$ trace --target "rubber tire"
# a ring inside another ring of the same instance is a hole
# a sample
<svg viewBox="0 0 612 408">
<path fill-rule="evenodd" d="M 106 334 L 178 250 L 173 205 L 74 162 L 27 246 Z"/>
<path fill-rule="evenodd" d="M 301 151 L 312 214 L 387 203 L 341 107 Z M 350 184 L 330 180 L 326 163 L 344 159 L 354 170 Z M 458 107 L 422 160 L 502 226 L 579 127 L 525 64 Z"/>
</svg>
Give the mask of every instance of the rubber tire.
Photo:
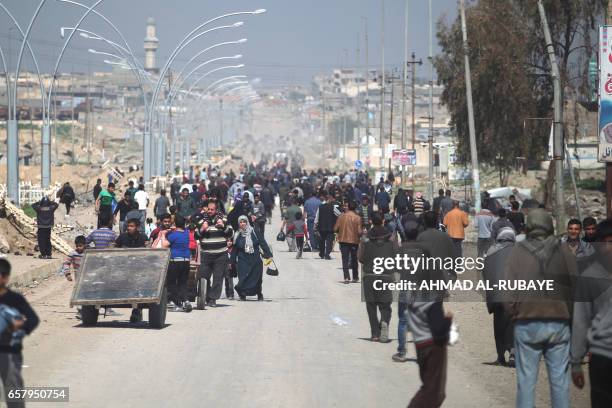
<svg viewBox="0 0 612 408">
<path fill-rule="evenodd" d="M 153 328 L 160 329 L 164 327 L 165 323 L 167 308 L 167 288 L 164 287 L 161 297 L 161 300 L 159 304 L 149 304 L 149 326 Z"/>
<path fill-rule="evenodd" d="M 198 280 L 197 287 L 197 293 L 196 308 L 199 310 L 205 310 L 206 300 L 207 281 L 205 278 L 201 278 Z"/>
<path fill-rule="evenodd" d="M 91 327 L 96 325 L 98 320 L 99 314 L 99 310 L 95 306 L 89 305 L 83 305 L 81 309 L 82 322 L 83 326 Z"/>
</svg>

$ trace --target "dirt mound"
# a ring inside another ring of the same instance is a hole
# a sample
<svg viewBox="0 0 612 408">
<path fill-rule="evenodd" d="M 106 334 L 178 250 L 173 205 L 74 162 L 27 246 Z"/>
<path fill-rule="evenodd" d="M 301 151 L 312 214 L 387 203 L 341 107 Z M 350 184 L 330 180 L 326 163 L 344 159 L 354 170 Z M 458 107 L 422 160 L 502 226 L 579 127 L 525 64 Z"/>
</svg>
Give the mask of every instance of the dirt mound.
<svg viewBox="0 0 612 408">
<path fill-rule="evenodd" d="M 9 247 L 11 253 L 19 252 L 24 255 L 29 252 L 33 252 L 37 243 L 29 239 L 20 234 L 10 222 L 6 219 L 0 219 L 0 234 L 6 241 Z"/>
</svg>

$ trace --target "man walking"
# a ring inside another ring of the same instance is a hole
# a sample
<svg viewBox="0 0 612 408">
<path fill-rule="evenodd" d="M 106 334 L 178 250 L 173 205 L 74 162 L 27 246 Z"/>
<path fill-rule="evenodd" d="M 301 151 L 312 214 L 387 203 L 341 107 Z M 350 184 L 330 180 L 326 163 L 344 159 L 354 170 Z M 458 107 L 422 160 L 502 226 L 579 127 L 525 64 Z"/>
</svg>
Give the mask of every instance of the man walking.
<svg viewBox="0 0 612 408">
<path fill-rule="evenodd" d="M 352 271 L 353 283 L 359 282 L 358 262 L 357 253 L 363 226 L 361 217 L 355 212 L 356 208 L 356 204 L 353 200 L 348 203 L 348 211 L 340 215 L 335 223 L 334 230 L 337 234 L 338 241 L 340 245 L 340 249 L 342 258 L 342 265 L 344 276 L 344 284 L 350 283 L 349 264 Z"/>
<path fill-rule="evenodd" d="M 392 356 L 392 360 L 396 362 L 407 362 L 406 337 L 408 326 L 408 305 L 410 301 L 410 294 L 408 290 L 403 290 L 399 292 L 398 301 L 398 342 L 397 353 Z M 418 264 L 418 259 L 429 256 L 429 253 L 422 244 L 416 242 L 419 232 L 419 225 L 413 221 L 408 221 L 403 225 L 404 235 L 405 239 L 400 248 L 399 253 L 409 259 L 417 260 L 414 264 Z M 400 281 L 411 281 L 414 275 L 419 275 L 423 273 L 423 267 L 419 267 L 409 271 L 404 269 L 400 271 Z"/>
<path fill-rule="evenodd" d="M 177 215 L 182 217 L 189 222 L 197 210 L 197 207 L 187 188 L 183 188 L 176 202 Z"/>
<path fill-rule="evenodd" d="M 138 219 L 129 219 L 125 222 L 127 223 L 126 231 L 120 234 L 115 241 L 115 247 L 120 248 L 144 248 L 148 240 L 147 236 L 140 232 L 140 223 Z M 140 306 L 137 307 L 133 308 L 131 312 L 130 321 L 132 323 L 142 322 L 142 310 Z"/>
<path fill-rule="evenodd" d="M 500 208 L 497 212 L 498 219 L 492 224 L 491 231 L 491 238 L 492 242 L 496 242 L 498 232 L 503 228 L 508 227 L 514 230 L 514 226 L 507 217 L 507 212 L 505 208 Z M 516 229 L 515 232 L 516 234 Z"/>
<path fill-rule="evenodd" d="M 361 194 L 361 202 L 358 208 L 357 212 L 361 219 L 362 223 L 362 227 L 366 232 L 370 229 L 371 225 L 371 217 L 373 212 L 373 208 L 369 201 L 369 198 L 367 194 Z"/>
<path fill-rule="evenodd" d="M 265 232 L 266 218 L 266 212 L 264 203 L 261 200 L 260 194 L 256 193 L 254 196 L 254 202 L 251 216 L 251 220 L 254 225 L 258 227 L 263 237 Z"/>
<path fill-rule="evenodd" d="M 126 228 L 125 224 L 127 220 L 126 218 L 128 213 L 133 210 L 137 208 L 137 204 L 133 200 L 129 192 L 126 191 L 122 200 L 119 201 L 114 212 L 115 218 L 119 213 L 119 233 L 125 232 Z"/>
<path fill-rule="evenodd" d="M 17 317 L 12 318 L 10 325 L 0 335 L 0 376 L 2 380 L 6 401 L 9 408 L 15 408 L 26 407 L 23 399 L 15 399 L 14 392 L 24 390 L 24 384 L 21 373 L 23 362 L 22 351 L 23 347 L 22 342 L 23 336 L 31 334 L 39 323 L 39 318 L 27 301 L 22 295 L 9 289 L 8 284 L 10 279 L 11 269 L 10 263 L 5 259 L 0 259 L 0 306 L 5 312 L 9 312 Z"/>
<path fill-rule="evenodd" d="M 201 257 L 200 274 L 207 279 L 207 305 L 211 307 L 216 307 L 216 302 L 220 297 L 225 275 L 227 271 L 228 258 L 227 253 L 227 239 L 233 236 L 233 230 L 228 224 L 225 215 L 217 210 L 217 203 L 213 201 L 209 201 L 205 213 L 200 214 L 197 224 L 200 232 Z"/>
<path fill-rule="evenodd" d="M 443 222 L 444 218 L 448 212 L 452 210 L 454 206 L 454 202 L 452 198 L 451 197 L 451 190 L 447 189 L 445 193 L 445 197 L 441 199 L 440 204 L 439 218 L 439 222 Z"/>
<path fill-rule="evenodd" d="M 319 250 L 319 243 L 315 237 L 314 230 L 315 220 L 318 209 L 322 202 L 316 195 L 313 195 L 305 201 L 304 210 L 306 214 L 307 220 L 307 226 L 310 244 L 312 250 Z"/>
<path fill-rule="evenodd" d="M 116 207 L 117 201 L 115 197 L 115 183 L 108 183 L 107 189 L 101 191 L 98 196 L 95 207 L 98 215 L 98 228 L 100 228 L 103 222 L 107 220 L 113 221 L 113 214 Z"/>
<path fill-rule="evenodd" d="M 45 196 L 38 202 L 31 205 L 37 215 L 37 236 L 39 249 L 40 253 L 39 258 L 44 259 L 51 259 L 52 249 L 51 238 L 51 234 L 54 223 L 54 212 L 59 207 L 57 203 L 50 201 L 48 197 Z"/>
<path fill-rule="evenodd" d="M 445 193 L 443 189 L 439 189 L 438 194 L 438 196 L 433 199 L 432 208 L 432 210 L 439 219 L 440 215 L 441 201 L 445 198 Z"/>
<path fill-rule="evenodd" d="M 161 188 L 160 193 L 160 197 L 157 198 L 154 204 L 154 214 L 157 219 L 160 219 L 162 215 L 167 213 L 170 206 L 170 201 L 166 194 L 166 190 Z"/>
<path fill-rule="evenodd" d="M 458 200 L 453 200 L 453 209 L 446 214 L 442 223 L 446 226 L 448 235 L 451 237 L 455 246 L 456 253 L 456 257 L 462 257 L 462 243 L 465 238 L 465 229 L 469 223 L 467 213 L 460 209 Z"/>
<path fill-rule="evenodd" d="M 102 190 L 102 186 L 101 185 L 102 181 L 101 179 L 97 179 L 95 186 L 93 188 L 93 195 L 94 201 L 97 201 L 98 197 Z"/>
<path fill-rule="evenodd" d="M 553 281 L 553 290 L 538 291 L 518 290 L 510 293 L 509 305 L 514 322 L 514 338 L 517 381 L 517 407 L 535 407 L 535 389 L 538 375 L 540 359 L 545 357 L 551 394 L 551 405 L 555 408 L 569 408 L 569 374 L 570 328 L 571 295 L 573 291 L 571 278 L 576 276 L 576 261 L 570 250 L 555 237 L 552 216 L 542 209 L 534 209 L 528 214 L 526 222 L 527 237 L 513 248 L 506 263 L 505 276 L 510 281 L 526 281 L 546 279 Z"/>
<path fill-rule="evenodd" d="M 571 350 L 572 380 L 577 387 L 583 389 L 585 382 L 582 367 L 582 361 L 586 354 L 590 352 L 589 367 L 589 377 L 591 385 L 591 406 L 597 408 L 612 407 L 612 393 L 610 389 L 612 382 L 612 338 L 610 333 L 612 318 L 612 274 L 610 274 L 610 265 L 612 265 L 612 219 L 600 223 L 597 229 L 597 242 L 595 259 L 578 278 L 572 323 Z"/>
<path fill-rule="evenodd" d="M 331 260 L 330 254 L 332 249 L 334 235 L 333 231 L 337 217 L 337 216 L 334 210 L 334 197 L 332 193 L 328 191 L 326 201 L 320 205 L 315 218 L 315 225 L 314 229 L 320 234 L 319 247 L 319 257 L 322 259 Z"/>
<path fill-rule="evenodd" d="M 140 215 L 140 226 L 144 226 L 146 219 L 146 213 L 149 203 L 149 196 L 145 189 L 144 184 L 139 184 L 138 190 L 134 195 L 134 201 L 138 204 L 138 208 Z"/>
<path fill-rule="evenodd" d="M 430 210 L 430 205 L 428 201 L 424 199 L 422 194 L 421 192 L 417 192 L 412 204 L 412 208 L 413 212 L 417 217 L 421 216 L 422 213 Z"/>
<path fill-rule="evenodd" d="M 478 232 L 477 251 L 477 256 L 480 258 L 484 257 L 492 243 L 491 236 L 491 232 L 493 224 L 496 221 L 491 211 L 486 208 L 485 204 L 480 211 L 476 215 L 474 222 L 475 222 L 475 226 Z"/>
<path fill-rule="evenodd" d="M 69 217 L 72 204 L 75 199 L 75 194 L 73 189 L 69 182 L 65 182 L 61 189 L 58 191 L 57 196 L 61 203 L 65 204 L 66 212 L 65 217 Z"/>
<path fill-rule="evenodd" d="M 296 251 L 295 234 L 287 229 L 296 219 L 296 214 L 302 212 L 301 208 L 297 204 L 297 198 L 291 198 L 287 202 L 288 206 L 284 212 L 283 217 L 283 221 L 281 227 L 281 231 L 285 230 L 287 244 L 290 252 Z"/>
<path fill-rule="evenodd" d="M 373 227 L 368 233 L 368 241 L 361 243 L 358 253 L 358 260 L 363 266 L 363 292 L 371 330 L 371 341 L 387 343 L 392 310 L 391 305 L 393 298 L 391 290 L 378 287 L 383 284 L 393 282 L 395 269 L 382 268 L 382 270 L 375 269 L 375 258 L 394 258 L 397 252 L 397 244 L 391 240 L 391 234 L 383 225 L 383 218 L 381 214 L 375 213 L 372 218 Z M 378 316 L 380 311 L 380 320 Z"/>
</svg>

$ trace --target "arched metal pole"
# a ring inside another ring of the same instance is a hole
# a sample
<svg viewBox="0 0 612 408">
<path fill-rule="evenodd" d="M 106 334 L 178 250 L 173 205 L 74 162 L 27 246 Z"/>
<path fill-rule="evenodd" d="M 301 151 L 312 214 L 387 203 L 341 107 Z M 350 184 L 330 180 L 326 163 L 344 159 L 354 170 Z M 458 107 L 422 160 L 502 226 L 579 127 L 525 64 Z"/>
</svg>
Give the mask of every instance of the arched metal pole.
<svg viewBox="0 0 612 408">
<path fill-rule="evenodd" d="M 48 91 L 47 99 L 47 113 L 46 118 L 43 116 L 42 137 L 42 151 L 41 174 L 42 184 L 43 188 L 49 186 L 51 177 L 51 159 L 50 150 L 51 146 L 50 117 L 50 112 L 52 100 L 52 94 L 60 64 L 63 56 L 72 38 L 77 31 L 84 20 L 103 0 L 98 0 L 93 4 L 92 4 L 80 18 L 69 35 L 64 44 L 56 61 Z"/>
</svg>

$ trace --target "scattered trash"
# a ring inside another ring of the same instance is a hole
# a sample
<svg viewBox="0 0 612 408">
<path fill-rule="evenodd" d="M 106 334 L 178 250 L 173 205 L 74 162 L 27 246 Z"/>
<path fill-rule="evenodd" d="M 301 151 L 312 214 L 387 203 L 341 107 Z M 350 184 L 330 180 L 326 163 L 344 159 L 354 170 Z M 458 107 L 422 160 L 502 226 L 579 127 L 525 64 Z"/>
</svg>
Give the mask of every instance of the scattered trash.
<svg viewBox="0 0 612 408">
<path fill-rule="evenodd" d="M 449 337 L 449 345 L 452 346 L 456 344 L 459 340 L 459 335 L 458 326 L 454 323 L 451 324 L 451 325 Z"/>
<path fill-rule="evenodd" d="M 329 316 L 329 317 L 334 324 L 338 326 L 345 326 L 349 324 L 348 321 L 345 320 L 339 316 L 335 313 L 331 313 Z"/>
</svg>

